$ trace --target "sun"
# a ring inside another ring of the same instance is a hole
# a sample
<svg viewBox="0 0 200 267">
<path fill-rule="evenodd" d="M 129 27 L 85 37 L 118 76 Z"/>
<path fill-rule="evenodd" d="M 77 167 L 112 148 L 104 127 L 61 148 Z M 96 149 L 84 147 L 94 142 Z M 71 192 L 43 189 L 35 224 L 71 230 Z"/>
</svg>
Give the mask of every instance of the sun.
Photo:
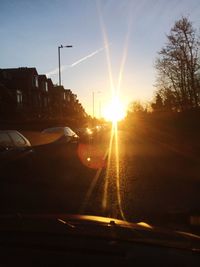
<svg viewBox="0 0 200 267">
<path fill-rule="evenodd" d="M 114 96 L 111 101 L 111 102 L 105 109 L 103 113 L 104 116 L 106 120 L 114 122 L 117 122 L 121 120 L 125 117 L 126 113 L 123 105 L 120 100 L 118 96 Z"/>
</svg>

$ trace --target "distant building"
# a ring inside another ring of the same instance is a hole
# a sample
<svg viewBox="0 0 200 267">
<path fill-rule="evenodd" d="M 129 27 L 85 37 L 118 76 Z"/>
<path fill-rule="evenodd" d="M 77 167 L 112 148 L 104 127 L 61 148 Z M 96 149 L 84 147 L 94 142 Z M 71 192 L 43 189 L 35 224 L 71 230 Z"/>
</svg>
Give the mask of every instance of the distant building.
<svg viewBox="0 0 200 267">
<path fill-rule="evenodd" d="M 15 68 L 11 69 L 0 69 L 0 83 L 3 84 L 12 99 L 12 107 L 10 106 L 7 110 L 13 110 L 23 117 L 35 118 L 39 118 L 43 116 L 48 116 L 49 108 L 49 86 L 50 82 L 45 75 L 38 75 L 36 68 Z"/>
<path fill-rule="evenodd" d="M 37 92 L 38 86 L 39 88 L 38 78 L 38 74 L 36 68 L 14 68 L 10 69 L 0 69 L 0 83 L 1 83 L 6 87 L 15 103 L 15 108 L 16 112 L 20 113 L 21 112 L 32 113 L 36 112 L 39 105 L 39 100 Z"/>
<path fill-rule="evenodd" d="M 30 68 L 24 67 L 22 68 L 0 69 L 0 116 L 4 118 L 13 118 L 15 117 L 31 119 L 50 118 L 63 118 L 67 116 L 72 116 L 78 113 L 85 112 L 81 105 L 77 99 L 77 95 L 73 94 L 70 89 L 66 89 L 62 86 L 54 85 L 51 79 L 47 78 L 44 74 L 39 75 L 36 68 Z"/>
</svg>

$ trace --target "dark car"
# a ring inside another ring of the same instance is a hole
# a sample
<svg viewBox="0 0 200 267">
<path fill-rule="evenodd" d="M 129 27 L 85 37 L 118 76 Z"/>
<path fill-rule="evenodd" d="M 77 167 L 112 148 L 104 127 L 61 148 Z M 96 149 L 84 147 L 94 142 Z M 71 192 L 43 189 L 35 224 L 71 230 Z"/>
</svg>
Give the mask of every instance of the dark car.
<svg viewBox="0 0 200 267">
<path fill-rule="evenodd" d="M 53 128 L 48 128 L 42 131 L 41 136 L 41 140 L 42 144 L 34 146 L 35 158 L 35 163 L 37 167 L 40 172 L 42 170 L 45 175 L 50 175 L 54 172 L 51 171 L 59 172 L 61 166 L 68 167 L 72 165 L 78 162 L 78 154 L 77 152 L 79 140 L 79 136 L 73 131 L 68 127 L 55 127 Z"/>
<path fill-rule="evenodd" d="M 5 177 L 6 176 L 11 172 L 13 173 L 17 170 L 18 173 L 24 169 L 24 170 L 30 166 L 31 162 L 31 155 L 33 151 L 30 143 L 28 139 L 16 130 L 1 130 L 0 133 L 0 165 L 1 175 Z"/>
<path fill-rule="evenodd" d="M 30 152 L 31 148 L 31 145 L 28 139 L 18 132 L 19 131 L 13 130 L 1 130 L 0 133 L 0 163 L 3 163 L 14 160 L 26 154 L 26 152 Z"/>
</svg>

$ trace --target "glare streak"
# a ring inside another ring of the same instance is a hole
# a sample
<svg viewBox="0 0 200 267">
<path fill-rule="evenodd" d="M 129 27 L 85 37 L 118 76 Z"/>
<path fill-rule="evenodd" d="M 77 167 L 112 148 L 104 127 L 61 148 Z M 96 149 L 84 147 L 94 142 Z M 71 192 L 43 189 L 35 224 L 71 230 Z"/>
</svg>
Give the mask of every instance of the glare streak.
<svg viewBox="0 0 200 267">
<path fill-rule="evenodd" d="M 102 208 L 105 210 L 108 204 L 108 189 L 109 181 L 111 173 L 111 159 L 113 144 L 113 139 L 115 142 L 115 160 L 116 158 L 114 169 L 115 167 L 115 173 L 116 177 L 111 177 L 116 180 L 116 186 L 117 202 L 119 210 L 121 216 L 125 221 L 125 218 L 122 207 L 120 191 L 120 185 L 119 162 L 119 156 L 118 137 L 117 120 L 119 119 L 116 114 L 112 114 L 113 118 L 112 128 L 109 146 L 108 159 L 106 174 L 102 202 Z M 118 80 L 118 87 L 114 88 L 113 78 L 111 65 L 110 52 L 108 45 L 108 39 L 103 19 L 102 14 L 100 7 L 100 2 L 97 0 L 97 8 L 99 16 L 100 24 L 103 37 L 104 45 L 106 48 L 106 57 L 109 77 L 110 83 L 111 93 L 112 99 L 118 99 L 121 85 L 124 68 L 127 57 L 128 45 L 130 36 L 132 21 L 131 12 L 132 8 L 130 8 L 129 27 L 126 36 L 120 68 Z M 113 106 L 109 113 L 113 112 L 115 113 L 120 111 L 116 111 L 116 106 L 114 109 Z M 116 103 L 113 104 L 116 105 Z M 117 107 L 118 108 L 119 104 Z"/>
<path fill-rule="evenodd" d="M 106 56 L 108 71 L 110 83 L 111 91 L 113 97 L 114 94 L 114 86 L 112 72 L 111 64 L 110 53 L 109 44 L 107 35 L 103 19 L 101 10 L 99 1 L 98 0 L 96 1 L 97 7 L 97 9 L 99 17 L 100 25 L 103 37 L 104 47 L 105 45 Z"/>
<path fill-rule="evenodd" d="M 108 183 L 110 168 L 111 160 L 112 148 L 113 144 L 114 130 L 113 126 L 112 124 L 112 129 L 110 139 L 108 154 L 107 166 L 105 180 L 103 195 L 102 202 L 102 207 L 104 211 L 107 209 L 107 205 L 108 193 Z"/>
<path fill-rule="evenodd" d="M 80 208 L 80 215 L 82 212 L 83 214 L 88 203 L 90 198 L 91 198 L 92 193 L 96 185 L 102 171 L 103 167 L 102 167 L 98 169 L 93 179 L 87 192 L 83 202 Z M 104 156 L 104 161 L 106 157 L 108 152 L 106 151 L 105 155 Z"/>
<path fill-rule="evenodd" d="M 124 44 L 124 47 L 122 57 L 120 68 L 118 80 L 117 93 L 117 95 L 119 95 L 121 87 L 121 83 L 123 75 L 125 63 L 126 63 L 127 56 L 128 52 L 128 48 L 131 31 L 132 21 L 133 16 L 132 15 L 132 4 L 131 7 L 129 9 L 130 13 L 129 11 L 129 17 L 128 28 Z"/>
<path fill-rule="evenodd" d="M 120 181 L 119 164 L 119 149 L 118 136 L 118 132 L 117 121 L 114 126 L 115 127 L 114 131 L 115 129 L 115 153 L 116 161 L 115 165 L 116 169 L 116 187 L 117 198 L 120 214 L 123 220 L 126 220 L 122 207 L 122 204 L 120 190 Z"/>
<path fill-rule="evenodd" d="M 124 220 L 126 220 L 123 210 L 122 205 L 122 203 L 120 191 L 120 175 L 119 156 L 119 146 L 118 133 L 117 122 L 116 122 L 112 124 L 112 128 L 109 146 L 108 159 L 106 174 L 105 180 L 104 187 L 102 202 L 102 207 L 103 211 L 109 210 L 112 204 L 108 207 L 108 186 L 110 185 L 111 186 L 115 184 L 109 183 L 110 178 L 111 179 L 115 179 L 114 180 L 116 184 L 116 195 L 117 197 L 116 202 L 119 210 L 111 210 L 109 211 L 113 214 L 115 214 L 119 211 L 120 217 Z M 112 151 L 113 149 L 115 160 L 113 166 L 114 167 L 111 167 L 111 163 Z M 111 169 L 114 168 L 114 177 Z"/>
<path fill-rule="evenodd" d="M 122 204 L 120 190 L 120 178 L 119 155 L 118 133 L 117 122 L 117 117 L 115 121 L 113 118 L 112 128 L 109 145 L 108 154 L 106 174 L 102 199 L 102 207 L 103 211 L 108 210 L 108 191 L 109 181 L 111 174 L 111 161 L 113 145 L 113 140 L 115 143 L 114 151 L 115 155 L 115 160 L 114 165 L 115 173 L 115 177 L 111 177 L 116 180 L 116 187 L 117 203 L 121 217 L 125 220 L 124 211 L 123 213 Z M 111 65 L 110 52 L 107 34 L 104 23 L 100 6 L 100 2 L 98 0 L 96 1 L 100 24 L 101 29 L 106 53 L 106 58 L 109 78 L 112 98 L 114 99 L 118 99 L 124 70 L 125 63 L 127 58 L 128 45 L 130 36 L 132 21 L 132 16 L 129 20 L 129 25 L 125 40 L 122 58 L 119 74 L 118 81 L 118 87 L 114 88 L 113 78 Z M 81 209 L 83 211 L 86 205 L 87 204 L 101 173 L 102 168 L 98 170 L 94 178 L 86 195 L 86 197 Z M 117 103 L 114 103 L 118 109 Z"/>
</svg>

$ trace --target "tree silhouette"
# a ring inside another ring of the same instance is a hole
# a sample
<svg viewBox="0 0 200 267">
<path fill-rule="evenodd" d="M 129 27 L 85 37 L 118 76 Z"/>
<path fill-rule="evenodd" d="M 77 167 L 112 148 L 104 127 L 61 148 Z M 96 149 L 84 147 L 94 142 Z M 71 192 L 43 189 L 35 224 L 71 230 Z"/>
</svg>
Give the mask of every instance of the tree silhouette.
<svg viewBox="0 0 200 267">
<path fill-rule="evenodd" d="M 200 91 L 199 84 L 199 72 L 200 68 L 199 61 L 199 40 L 196 34 L 196 30 L 194 29 L 192 24 L 186 17 L 182 17 L 180 20 L 176 21 L 170 32 L 167 36 L 167 41 L 166 45 L 162 48 L 156 61 L 156 65 L 155 66 L 158 74 L 156 86 L 158 90 L 162 90 L 162 94 L 164 98 L 163 104 L 172 105 L 172 101 L 176 110 L 184 110 L 199 107 L 200 102 L 199 95 Z"/>
</svg>

